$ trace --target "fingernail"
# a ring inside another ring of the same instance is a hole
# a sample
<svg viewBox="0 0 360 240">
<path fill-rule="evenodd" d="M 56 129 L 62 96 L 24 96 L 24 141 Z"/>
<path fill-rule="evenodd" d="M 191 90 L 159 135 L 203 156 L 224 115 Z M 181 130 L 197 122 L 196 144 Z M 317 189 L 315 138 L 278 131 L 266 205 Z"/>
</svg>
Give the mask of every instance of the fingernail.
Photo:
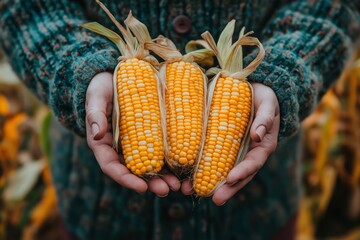
<svg viewBox="0 0 360 240">
<path fill-rule="evenodd" d="M 93 134 L 94 138 L 96 138 L 98 133 L 99 133 L 99 127 L 97 123 L 93 123 L 91 126 L 92 132 L 92 136 Z"/>
<path fill-rule="evenodd" d="M 180 190 L 181 188 L 181 182 L 177 180 L 176 184 L 179 184 L 179 187 L 176 189 L 172 187 L 174 186 L 169 186 L 171 190 L 175 192 Z"/>
<path fill-rule="evenodd" d="M 158 195 L 156 196 L 163 198 L 168 196 L 168 193 L 162 196 Z"/>
<path fill-rule="evenodd" d="M 259 139 L 258 142 L 262 141 L 265 135 L 266 131 L 266 129 L 264 125 L 261 125 L 257 127 L 255 133 L 256 131 L 256 135 L 257 134 Z"/>
<path fill-rule="evenodd" d="M 228 186 L 232 186 L 236 184 L 237 183 L 239 182 L 237 181 L 233 182 L 227 182 L 227 183 Z"/>
<path fill-rule="evenodd" d="M 223 203 L 218 205 L 218 206 L 222 206 L 226 204 L 227 201 L 223 202 Z"/>
</svg>

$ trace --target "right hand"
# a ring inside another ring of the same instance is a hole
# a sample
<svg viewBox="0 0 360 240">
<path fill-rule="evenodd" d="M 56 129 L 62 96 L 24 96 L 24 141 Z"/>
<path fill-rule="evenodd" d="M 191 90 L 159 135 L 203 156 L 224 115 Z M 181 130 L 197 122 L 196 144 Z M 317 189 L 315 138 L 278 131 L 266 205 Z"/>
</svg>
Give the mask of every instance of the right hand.
<svg viewBox="0 0 360 240">
<path fill-rule="evenodd" d="M 174 175 L 164 171 L 160 172 L 159 176 L 152 177 L 147 181 L 135 175 L 128 170 L 127 167 L 120 163 L 120 155 L 112 148 L 113 136 L 111 128 L 111 123 L 113 103 L 113 74 L 106 72 L 97 74 L 91 81 L 86 92 L 86 122 L 87 142 L 94 154 L 103 172 L 115 181 L 124 187 L 128 188 L 140 193 L 149 190 L 161 197 L 167 196 L 170 190 L 177 191 L 180 187 L 180 182 Z"/>
</svg>

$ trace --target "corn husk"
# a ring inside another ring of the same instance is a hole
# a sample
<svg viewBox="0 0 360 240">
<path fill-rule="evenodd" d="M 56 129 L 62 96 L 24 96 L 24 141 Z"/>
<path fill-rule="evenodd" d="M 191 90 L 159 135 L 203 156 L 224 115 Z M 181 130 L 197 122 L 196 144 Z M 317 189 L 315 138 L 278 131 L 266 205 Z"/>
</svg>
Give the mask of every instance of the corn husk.
<svg viewBox="0 0 360 240">
<path fill-rule="evenodd" d="M 183 56 L 172 41 L 162 36 L 160 36 L 153 41 L 145 43 L 145 48 L 152 51 L 161 58 L 165 60 L 165 62 L 161 63 L 159 73 L 162 84 L 164 88 L 163 93 L 164 101 L 165 103 L 166 81 L 166 73 L 167 65 L 171 63 L 178 62 L 182 61 L 190 63 L 202 73 L 203 83 L 204 88 L 203 91 L 203 101 L 204 99 L 203 106 L 207 106 L 206 105 L 207 87 L 207 82 L 208 80 L 202 69 L 196 62 L 203 62 L 209 65 L 213 65 L 213 54 L 211 50 L 207 49 L 200 49 L 192 51 Z M 167 136 L 165 144 L 165 156 L 167 164 L 174 173 L 180 176 L 186 175 L 193 171 L 194 166 L 196 165 L 196 161 L 192 164 L 186 164 L 182 165 L 175 160 L 170 157 L 169 136 Z M 201 140 L 198 151 L 198 156 L 205 134 L 205 126 L 203 123 L 202 128 L 202 133 Z M 205 107 L 204 107 L 202 113 L 202 122 L 205 122 Z M 197 155 L 195 159 L 199 158 Z"/>
<path fill-rule="evenodd" d="M 231 20 L 227 25 L 220 36 L 217 45 L 209 32 L 206 32 L 201 35 L 204 40 L 195 41 L 188 44 L 187 48 L 189 51 L 194 50 L 194 45 L 200 45 L 208 49 L 212 50 L 218 61 L 220 66 L 219 68 L 215 67 L 209 69 L 206 73 L 209 76 L 214 76 L 209 82 L 205 118 L 206 120 L 205 125 L 207 125 L 207 120 L 209 116 L 212 99 L 217 82 L 220 77 L 227 77 L 229 76 L 247 83 L 251 90 L 252 94 L 251 113 L 245 133 L 244 137 L 242 139 L 241 146 L 234 165 L 235 166 L 244 158 L 248 150 L 250 139 L 249 132 L 254 116 L 254 93 L 251 84 L 247 81 L 247 77 L 257 68 L 264 56 L 265 52 L 262 45 L 257 38 L 248 36 L 253 33 L 251 32 L 244 34 L 244 27 L 240 32 L 239 36 L 236 42 L 232 44 L 232 39 L 235 27 L 235 20 Z M 247 66 L 243 69 L 243 61 L 242 46 L 257 46 L 259 50 L 257 57 Z M 227 182 L 225 176 L 213 189 L 209 194 L 203 196 L 196 193 L 195 194 L 200 197 L 208 197 L 214 194 L 217 189 Z M 193 177 L 193 181 L 195 184 L 195 177 L 200 163 L 200 159 L 202 155 L 202 150 L 199 155 Z M 202 149 L 204 148 L 205 139 L 204 138 Z"/>
<path fill-rule="evenodd" d="M 128 59 L 136 58 L 150 63 L 153 71 L 154 71 L 157 84 L 157 88 L 158 92 L 161 123 L 162 134 L 164 139 L 166 128 L 164 116 L 165 116 L 162 88 L 157 67 L 159 63 L 144 47 L 145 42 L 151 41 L 151 37 L 146 26 L 135 18 L 130 11 L 128 16 L 125 22 L 126 28 L 121 25 L 104 5 L 100 1 L 96 1 L 106 13 L 119 30 L 122 36 L 96 22 L 90 22 L 81 26 L 85 28 L 101 35 L 107 38 L 117 46 L 121 55 L 118 59 L 118 63 L 114 71 L 113 80 L 113 105 L 112 123 L 113 139 L 113 146 L 118 153 L 122 153 L 120 141 L 120 123 L 121 117 L 118 99 L 117 84 L 117 72 L 120 66 L 120 64 Z M 146 172 L 142 177 L 157 175 L 157 172 Z M 121 155 L 121 161 L 125 161 L 124 160 Z"/>
</svg>

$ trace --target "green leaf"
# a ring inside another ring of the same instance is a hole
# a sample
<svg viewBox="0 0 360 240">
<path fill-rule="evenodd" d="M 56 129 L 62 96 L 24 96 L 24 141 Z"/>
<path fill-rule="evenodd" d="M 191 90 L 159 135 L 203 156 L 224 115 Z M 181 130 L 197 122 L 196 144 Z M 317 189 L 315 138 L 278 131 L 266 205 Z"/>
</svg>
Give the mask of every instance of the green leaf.
<svg viewBox="0 0 360 240">
<path fill-rule="evenodd" d="M 46 159 L 50 164 L 51 158 L 51 146 L 50 129 L 52 116 L 51 111 L 49 111 L 44 118 L 41 123 L 40 130 L 40 144 L 42 151 L 46 157 Z"/>
</svg>

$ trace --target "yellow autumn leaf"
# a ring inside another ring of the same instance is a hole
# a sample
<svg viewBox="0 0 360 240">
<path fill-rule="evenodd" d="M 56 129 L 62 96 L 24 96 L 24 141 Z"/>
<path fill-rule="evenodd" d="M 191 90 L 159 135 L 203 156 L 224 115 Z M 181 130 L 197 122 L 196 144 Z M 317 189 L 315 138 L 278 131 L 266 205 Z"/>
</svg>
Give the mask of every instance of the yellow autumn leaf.
<svg viewBox="0 0 360 240">
<path fill-rule="evenodd" d="M 53 213 L 56 208 L 57 204 L 56 194 L 55 191 L 55 187 L 52 185 L 47 185 L 47 186 L 44 192 L 41 200 L 32 211 L 31 216 L 31 223 L 24 230 L 22 240 L 31 240 L 36 239 L 36 235 L 42 225 L 44 225 L 46 221 L 51 215 L 50 213 Z"/>
<path fill-rule="evenodd" d="M 1 94 L 0 95 L 0 115 L 3 115 L 4 116 L 8 114 L 9 112 L 9 104 L 5 96 Z"/>
</svg>

